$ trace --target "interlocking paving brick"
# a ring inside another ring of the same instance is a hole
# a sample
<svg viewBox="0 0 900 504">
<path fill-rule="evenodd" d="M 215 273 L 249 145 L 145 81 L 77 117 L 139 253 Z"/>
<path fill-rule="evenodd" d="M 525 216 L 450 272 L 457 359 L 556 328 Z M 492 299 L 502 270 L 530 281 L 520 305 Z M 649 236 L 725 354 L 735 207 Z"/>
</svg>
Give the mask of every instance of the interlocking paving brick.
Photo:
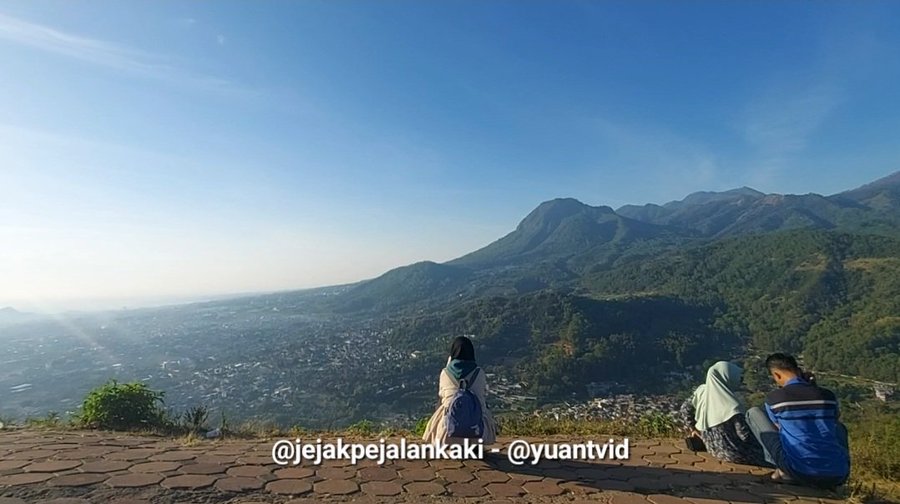
<svg viewBox="0 0 900 504">
<path fill-rule="evenodd" d="M 100 483 L 108 479 L 110 476 L 104 473 L 74 473 L 76 474 L 71 474 L 56 476 L 47 483 L 53 486 L 70 487 L 78 487 L 91 485 Z"/>
<path fill-rule="evenodd" d="M 82 465 L 82 461 L 72 460 L 66 460 L 62 461 L 49 461 L 33 463 L 23 468 L 24 472 L 45 472 L 54 473 L 76 468 L 77 467 Z"/>
<path fill-rule="evenodd" d="M 473 473 L 466 469 L 446 469 L 438 471 L 437 475 L 444 480 L 451 483 L 464 483 L 472 481 L 474 477 Z"/>
<path fill-rule="evenodd" d="M 412 468 L 408 469 L 401 469 L 400 474 L 401 478 L 410 482 L 421 482 L 434 480 L 437 476 L 435 470 L 431 468 Z"/>
<path fill-rule="evenodd" d="M 711 498 L 707 498 L 696 496 L 688 496 L 684 498 L 692 504 L 727 504 L 727 501 L 722 500 L 715 498 L 709 497 Z M 818 502 L 815 503 L 818 504 Z"/>
<path fill-rule="evenodd" d="M 661 444 L 658 446 L 653 448 L 653 451 L 657 454 L 670 454 L 681 453 L 682 449 L 671 444 Z"/>
<path fill-rule="evenodd" d="M 262 488 L 266 481 L 257 478 L 239 477 L 224 477 L 216 481 L 214 485 L 219 490 L 231 492 L 241 492 L 249 490 L 257 490 Z"/>
<path fill-rule="evenodd" d="M 60 450 L 75 449 L 81 445 L 77 443 L 57 443 L 53 444 L 41 445 L 41 448 L 47 450 Z"/>
<path fill-rule="evenodd" d="M 148 458 L 152 461 L 158 461 L 162 462 L 169 461 L 184 461 L 191 460 L 197 457 L 198 453 L 185 451 L 174 450 L 157 454 Z"/>
<path fill-rule="evenodd" d="M 60 451 L 52 450 L 39 450 L 30 450 L 12 453 L 4 457 L 8 460 L 36 460 L 45 459 L 57 455 Z"/>
<path fill-rule="evenodd" d="M 226 472 L 229 476 L 238 477 L 255 477 L 257 478 L 266 476 L 271 474 L 270 468 L 264 466 L 250 465 L 242 465 L 240 466 L 234 466 L 229 468 Z"/>
<path fill-rule="evenodd" d="M 295 502 L 308 504 L 325 499 L 370 503 L 400 500 L 411 503 L 434 496 L 470 497 L 481 503 L 519 502 L 526 499 L 547 504 L 564 500 L 569 504 L 603 501 L 607 504 L 722 504 L 728 501 L 738 504 L 767 502 L 837 504 L 841 501 L 836 494 L 811 492 L 800 487 L 774 486 L 764 476 L 772 470 L 720 462 L 705 453 L 693 454 L 668 441 L 632 442 L 632 460 L 625 462 L 547 461 L 535 466 L 512 466 L 503 455 L 489 456 L 482 460 L 397 461 L 378 466 L 373 462 L 350 467 L 349 461 L 326 461 L 319 467 L 305 461 L 299 466 L 276 466 L 270 457 L 271 442 L 249 443 L 230 440 L 201 441 L 188 447 L 176 440 L 95 433 L 61 435 L 0 432 L 0 488 L 12 485 L 35 485 L 24 491 L 30 494 L 54 487 L 83 486 L 83 490 L 57 488 L 55 495 L 87 496 L 60 492 L 93 492 L 90 486 L 129 487 L 148 487 L 122 492 L 120 504 L 133 504 L 162 488 L 229 493 L 221 499 L 244 504 L 268 492 L 270 501 L 308 494 Z M 120 492 L 107 490 L 101 502 L 113 502 Z M 6 499 L 0 498 L 0 504 L 12 504 Z M 43 502 L 39 497 L 29 504 Z"/>
<path fill-rule="evenodd" d="M 405 487 L 406 492 L 413 496 L 435 496 L 444 494 L 446 491 L 443 485 L 436 482 L 428 481 L 419 481 L 406 484 Z"/>
<path fill-rule="evenodd" d="M 236 460 L 238 456 L 232 455 L 212 455 L 207 453 L 202 455 L 197 456 L 195 460 L 198 464 L 233 464 Z"/>
<path fill-rule="evenodd" d="M 356 482 L 349 480 L 327 480 L 314 483 L 314 491 L 318 494 L 345 495 L 357 492 L 359 488 Z"/>
<path fill-rule="evenodd" d="M 515 473 L 509 473 L 510 479 L 513 483 L 520 482 L 539 481 L 543 479 L 543 476 L 539 474 Z"/>
<path fill-rule="evenodd" d="M 160 473 L 177 470 L 182 466 L 182 462 L 144 462 L 146 463 L 135 464 L 129 468 L 130 471 L 136 473 Z"/>
<path fill-rule="evenodd" d="M 229 467 L 230 466 L 219 464 L 203 464 L 197 463 L 195 464 L 188 464 L 182 465 L 179 471 L 184 474 L 207 475 L 224 474 Z"/>
<path fill-rule="evenodd" d="M 96 460 L 98 461 L 86 462 L 78 468 L 79 471 L 87 473 L 109 473 L 126 470 L 133 465 L 132 462 L 124 461 Z"/>
<path fill-rule="evenodd" d="M 309 479 L 280 479 L 268 483 L 266 486 L 266 490 L 271 493 L 283 495 L 299 495 L 312 491 L 313 485 L 312 481 Z"/>
<path fill-rule="evenodd" d="M 39 483 L 46 481 L 54 476 L 52 473 L 22 473 L 18 474 L 0 476 L 0 486 L 16 486 Z"/>
<path fill-rule="evenodd" d="M 486 491 L 491 495 L 497 497 L 519 497 L 525 494 L 525 491 L 521 485 L 508 483 L 491 483 L 485 486 Z"/>
<path fill-rule="evenodd" d="M 647 495 L 647 499 L 654 504 L 689 504 L 681 498 L 670 495 L 664 494 L 652 494 L 648 496 Z"/>
<path fill-rule="evenodd" d="M 359 470 L 356 477 L 363 481 L 390 481 L 398 478 L 398 472 L 392 468 L 386 467 L 379 467 L 366 467 Z"/>
<path fill-rule="evenodd" d="M 666 482 L 659 478 L 647 477 L 639 477 L 630 479 L 627 481 L 638 489 L 643 490 L 648 490 L 657 491 L 666 490 L 670 487 Z"/>
<path fill-rule="evenodd" d="M 322 479 L 333 480 L 351 479 L 356 476 L 356 471 L 354 468 L 334 467 L 325 467 L 316 470 L 316 475 Z"/>
<path fill-rule="evenodd" d="M 555 483 L 544 481 L 536 481 L 534 482 L 528 482 L 523 485 L 523 487 L 527 493 L 540 496 L 553 496 L 563 493 L 564 489 Z"/>
<path fill-rule="evenodd" d="M 315 474 L 315 469 L 308 467 L 290 467 L 275 470 L 274 473 L 275 477 L 281 479 L 301 479 L 310 477 Z"/>
<path fill-rule="evenodd" d="M 428 461 L 429 460 L 400 460 L 395 462 L 395 468 L 399 471 L 407 470 L 412 469 L 426 469 L 430 467 Z"/>
<path fill-rule="evenodd" d="M 154 455 L 161 453 L 161 450 L 155 449 L 133 448 L 131 449 L 108 454 L 103 457 L 110 460 L 134 461 L 146 459 Z"/>
<path fill-rule="evenodd" d="M 633 494 L 617 493 L 613 495 L 609 501 L 609 504 L 647 504 L 646 497 L 640 494 Z"/>
<path fill-rule="evenodd" d="M 162 475 L 153 473 L 130 473 L 132 474 L 114 476 L 110 477 L 105 483 L 107 485 L 114 488 L 121 487 L 126 488 L 143 487 L 155 485 L 161 482 L 165 478 Z"/>
<path fill-rule="evenodd" d="M 394 481 L 371 481 L 360 484 L 360 488 L 363 493 L 374 496 L 395 496 L 403 492 L 403 487 L 398 483 Z"/>
<path fill-rule="evenodd" d="M 185 474 L 183 475 L 173 476 L 165 478 L 160 484 L 162 487 L 172 489 L 197 489 L 206 488 L 212 486 L 217 478 L 215 476 L 195 474 Z"/>
<path fill-rule="evenodd" d="M 37 503 L 39 504 L 92 504 L 89 500 L 80 498 L 68 498 L 65 497 L 61 498 L 57 498 L 46 500 L 42 500 Z"/>
<path fill-rule="evenodd" d="M 487 491 L 482 485 L 470 483 L 458 483 L 450 483 L 446 488 L 450 494 L 456 497 L 480 497 L 486 495 Z"/>
<path fill-rule="evenodd" d="M 669 456 L 682 464 L 691 465 L 691 464 L 704 461 L 705 459 L 691 452 L 686 453 L 676 453 Z"/>
<path fill-rule="evenodd" d="M 10 470 L 23 468 L 32 462 L 29 460 L 2 460 L 0 463 L 0 471 Z"/>
<path fill-rule="evenodd" d="M 565 492 L 569 492 L 578 495 L 584 495 L 597 493 L 601 491 L 596 485 L 581 481 L 564 481 L 558 484 Z"/>
<path fill-rule="evenodd" d="M 455 469 L 463 467 L 462 461 L 449 459 L 441 459 L 429 461 L 429 465 L 434 468 L 439 470 L 442 469 Z"/>
<path fill-rule="evenodd" d="M 644 461 L 651 465 L 662 466 L 669 464 L 676 464 L 678 461 L 665 455 L 653 455 L 642 457 Z"/>
<path fill-rule="evenodd" d="M 766 500 L 761 497 L 739 489 L 727 488 L 715 491 L 715 497 L 731 502 L 733 504 L 742 504 L 746 503 L 753 504 L 763 504 Z"/>
<path fill-rule="evenodd" d="M 609 479 L 595 481 L 595 484 L 600 488 L 605 491 L 633 492 L 637 489 L 633 484 L 628 481 Z"/>
<path fill-rule="evenodd" d="M 477 480 L 482 481 L 486 483 L 504 483 L 510 480 L 510 476 L 506 473 L 501 471 L 486 469 L 488 470 L 480 470 L 475 472 L 474 475 Z"/>
<path fill-rule="evenodd" d="M 251 455 L 239 457 L 237 461 L 242 464 L 249 465 L 266 465 L 275 463 L 270 453 L 263 455 Z"/>
<path fill-rule="evenodd" d="M 667 488 L 688 487 L 695 485 L 695 481 L 687 474 L 677 473 L 673 472 L 658 479 L 660 482 L 665 484 Z"/>
</svg>

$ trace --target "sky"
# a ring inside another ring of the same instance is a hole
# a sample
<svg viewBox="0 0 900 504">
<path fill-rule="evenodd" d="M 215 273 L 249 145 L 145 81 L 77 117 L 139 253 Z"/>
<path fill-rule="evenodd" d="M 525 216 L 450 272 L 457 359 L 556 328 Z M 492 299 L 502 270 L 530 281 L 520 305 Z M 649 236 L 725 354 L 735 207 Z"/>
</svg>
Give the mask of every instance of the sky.
<svg viewBox="0 0 900 504">
<path fill-rule="evenodd" d="M 0 305 L 29 310 L 85 309 L 349 283 L 419 260 L 445 261 L 484 246 L 508 232 L 541 201 L 570 196 L 592 205 L 663 203 L 699 190 L 722 190 L 747 185 L 766 192 L 831 194 L 863 184 L 900 169 L 900 27 L 898 2 L 716 1 L 378 1 L 19 1 L 0 1 Z"/>
</svg>

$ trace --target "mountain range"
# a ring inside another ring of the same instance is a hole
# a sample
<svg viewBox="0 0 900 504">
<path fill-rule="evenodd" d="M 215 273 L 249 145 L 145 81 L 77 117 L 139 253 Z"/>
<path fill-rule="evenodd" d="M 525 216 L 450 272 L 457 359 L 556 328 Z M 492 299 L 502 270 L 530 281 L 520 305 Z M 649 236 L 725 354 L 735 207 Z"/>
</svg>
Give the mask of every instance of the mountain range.
<svg viewBox="0 0 900 504">
<path fill-rule="evenodd" d="M 487 246 L 446 263 L 422 262 L 394 269 L 377 278 L 355 284 L 327 300 L 326 308 L 344 315 L 400 319 L 396 342 L 413 348 L 428 340 L 438 352 L 451 336 L 461 333 L 481 334 L 482 344 L 494 349 L 495 357 L 549 385 L 543 391 L 552 396 L 563 392 L 558 383 L 585 383 L 613 369 L 628 374 L 621 361 L 653 359 L 650 367 L 664 373 L 737 352 L 791 351 L 802 354 L 811 367 L 900 382 L 900 193 L 900 171 L 864 186 L 829 196 L 767 194 L 745 187 L 722 192 L 698 192 L 664 205 L 590 206 L 568 197 L 541 203 L 510 233 Z M 628 323 L 609 325 L 609 316 Z"/>
<path fill-rule="evenodd" d="M 584 276 L 615 267 L 627 261 L 657 256 L 662 252 L 723 239 L 795 230 L 815 230 L 900 237 L 900 171 L 867 185 L 829 196 L 814 194 L 797 195 L 767 194 L 745 187 L 722 192 L 698 192 L 664 205 L 624 206 L 615 210 L 607 206 L 591 206 L 571 198 L 556 199 L 542 203 L 525 217 L 512 232 L 485 247 L 443 264 L 426 261 L 394 269 L 377 278 L 359 283 L 336 301 L 340 311 L 396 309 L 410 306 L 495 295 L 521 294 L 546 288 L 577 288 Z"/>
</svg>

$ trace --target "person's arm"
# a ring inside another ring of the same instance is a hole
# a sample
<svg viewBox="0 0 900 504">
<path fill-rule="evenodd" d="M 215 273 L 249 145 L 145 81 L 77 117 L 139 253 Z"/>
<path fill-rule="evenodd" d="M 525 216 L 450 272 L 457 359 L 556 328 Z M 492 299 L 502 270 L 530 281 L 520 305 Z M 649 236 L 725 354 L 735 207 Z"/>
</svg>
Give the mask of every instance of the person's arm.
<svg viewBox="0 0 900 504">
<path fill-rule="evenodd" d="M 442 402 L 455 394 L 457 386 L 456 384 L 446 371 L 447 370 L 442 370 L 440 374 L 438 395 Z"/>
</svg>

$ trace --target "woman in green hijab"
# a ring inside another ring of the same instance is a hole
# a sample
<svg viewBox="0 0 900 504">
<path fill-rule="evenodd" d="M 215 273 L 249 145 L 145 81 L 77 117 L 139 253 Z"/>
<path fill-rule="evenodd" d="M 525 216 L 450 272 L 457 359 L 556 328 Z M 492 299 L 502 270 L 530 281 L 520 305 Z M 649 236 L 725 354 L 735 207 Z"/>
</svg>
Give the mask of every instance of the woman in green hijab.
<svg viewBox="0 0 900 504">
<path fill-rule="evenodd" d="M 702 438 L 708 452 L 722 461 L 759 466 L 767 466 L 762 449 L 747 425 L 744 416 L 745 408 L 737 393 L 741 386 L 742 369 L 734 363 L 721 360 L 708 369 L 705 383 L 697 387 L 691 396 L 683 404 L 680 413 L 685 426 L 693 435 Z"/>
</svg>

